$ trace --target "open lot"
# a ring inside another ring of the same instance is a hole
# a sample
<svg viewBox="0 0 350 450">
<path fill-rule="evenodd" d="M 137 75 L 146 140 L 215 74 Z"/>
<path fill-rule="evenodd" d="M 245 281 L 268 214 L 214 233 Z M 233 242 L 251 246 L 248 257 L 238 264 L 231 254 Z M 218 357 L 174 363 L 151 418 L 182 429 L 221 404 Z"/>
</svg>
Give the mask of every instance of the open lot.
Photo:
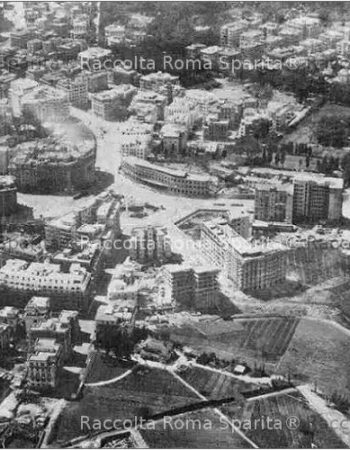
<svg viewBox="0 0 350 450">
<path fill-rule="evenodd" d="M 174 407 L 178 407 L 197 402 L 201 400 L 167 371 L 156 369 L 140 368 L 121 380 L 116 382 L 94 387 L 85 387 L 83 391 L 83 398 L 78 402 L 71 402 L 63 411 L 56 424 L 56 434 L 53 438 L 53 443 L 57 445 L 89 432 L 88 427 L 81 424 L 81 416 L 88 416 L 91 424 L 94 419 L 103 420 L 109 418 L 123 420 L 134 420 L 137 416 L 142 415 L 142 411 L 146 408 L 149 413 L 153 414 L 169 410 Z"/>
<path fill-rule="evenodd" d="M 91 362 L 89 366 L 87 376 L 85 380 L 86 383 L 92 383 L 110 380 L 119 376 L 123 375 L 127 370 L 131 369 L 135 364 L 131 362 L 120 361 L 113 357 L 105 355 L 104 353 L 95 352 L 92 357 Z"/>
<path fill-rule="evenodd" d="M 342 262 L 342 256 L 339 249 L 323 249 L 318 246 L 310 245 L 311 246 L 295 248 L 288 253 L 288 269 L 289 275 L 293 275 L 293 277 L 296 281 L 300 281 L 304 285 L 316 285 L 331 278 L 342 276 L 345 274 Z"/>
<path fill-rule="evenodd" d="M 200 352 L 204 352 L 209 353 L 214 352 L 218 357 L 222 359 L 246 361 L 251 364 L 255 362 L 267 362 L 275 364 L 286 350 L 298 323 L 298 319 L 291 317 L 270 317 L 266 318 L 242 319 L 235 319 L 231 321 L 218 320 L 208 331 L 203 324 L 199 324 L 192 330 L 189 328 L 175 328 L 171 330 L 171 338 L 175 341 L 188 345 Z M 225 327 L 224 332 L 221 328 L 221 324 Z"/>
<path fill-rule="evenodd" d="M 313 444 L 315 448 L 346 448 L 346 446 L 327 425 L 326 421 L 319 415 L 309 407 L 307 402 L 300 392 L 296 391 L 269 397 L 261 398 L 247 402 L 244 406 L 240 407 L 233 405 L 226 405 L 220 409 L 228 416 L 242 421 L 242 426 L 247 436 L 252 440 L 261 448 L 311 448 Z M 291 426 L 290 418 L 296 418 L 296 427 Z M 270 426 L 266 426 L 269 419 Z"/>
<path fill-rule="evenodd" d="M 189 413 L 172 417 L 155 423 L 153 429 L 142 430 L 141 433 L 144 439 L 150 448 L 250 448 L 248 443 L 236 433 L 211 410 L 201 410 L 201 411 Z"/>
<path fill-rule="evenodd" d="M 288 349 L 282 357 L 276 369 L 277 372 L 285 375 L 290 373 L 294 379 L 305 382 L 317 383 L 318 388 L 330 395 L 335 391 L 348 397 L 350 396 L 350 333 L 348 330 L 330 322 L 307 319 L 300 320 Z"/>
<path fill-rule="evenodd" d="M 238 392 L 248 392 L 257 388 L 258 386 L 252 383 L 248 383 L 228 375 L 198 367 L 187 367 L 186 370 L 179 372 L 179 375 L 188 383 L 196 389 L 196 390 L 209 399 L 222 399 L 232 397 Z"/>
</svg>

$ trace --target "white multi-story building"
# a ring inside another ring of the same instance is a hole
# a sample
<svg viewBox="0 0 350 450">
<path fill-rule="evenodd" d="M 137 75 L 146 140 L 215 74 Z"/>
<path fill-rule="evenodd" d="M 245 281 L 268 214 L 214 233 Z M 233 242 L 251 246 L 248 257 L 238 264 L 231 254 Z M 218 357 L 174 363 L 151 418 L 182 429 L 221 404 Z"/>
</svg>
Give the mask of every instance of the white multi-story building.
<svg viewBox="0 0 350 450">
<path fill-rule="evenodd" d="M 104 28 L 106 43 L 109 46 L 121 44 L 125 41 L 126 37 L 126 28 L 125 26 L 114 23 L 109 25 Z"/>
<path fill-rule="evenodd" d="M 319 39 L 324 43 L 325 48 L 336 48 L 338 42 L 343 40 L 344 38 L 344 33 L 340 31 L 334 30 L 328 30 L 319 35 Z"/>
<path fill-rule="evenodd" d="M 286 27 L 298 33 L 300 37 L 304 38 L 304 39 L 312 37 L 316 37 L 320 34 L 321 30 L 321 24 L 320 19 L 312 17 L 306 16 L 297 17 L 289 20 L 285 23 L 285 27 Z"/>
<path fill-rule="evenodd" d="M 164 266 L 163 274 L 165 285 L 165 296 L 170 299 L 173 303 L 184 305 L 188 307 L 210 308 L 216 304 L 219 294 L 219 285 L 217 279 L 219 270 L 212 266 L 202 266 L 194 267 L 183 264 L 169 264 Z"/>
<path fill-rule="evenodd" d="M 184 97 L 175 97 L 174 101 L 170 105 L 165 108 L 164 118 L 167 123 L 171 123 L 180 125 L 185 126 L 188 132 L 192 130 L 201 120 L 203 117 L 199 109 L 195 104 Z"/>
<path fill-rule="evenodd" d="M 122 156 L 125 157 L 132 156 L 137 157 L 142 159 L 146 159 L 151 154 L 152 148 L 152 138 L 150 135 L 140 136 L 134 135 L 136 136 L 124 136 L 121 143 L 121 148 Z"/>
<path fill-rule="evenodd" d="M 220 43 L 222 46 L 235 47 L 239 47 L 240 37 L 243 32 L 248 29 L 249 24 L 246 20 L 241 20 L 235 22 L 229 23 L 222 26 L 220 30 Z"/>
<path fill-rule="evenodd" d="M 160 165 L 152 164 L 150 162 L 134 157 L 125 157 L 122 162 L 121 167 L 125 174 L 134 180 L 149 184 L 159 189 L 166 190 L 175 194 L 196 197 L 208 197 L 212 195 L 213 181 L 212 177 L 206 175 L 190 173 L 178 170 L 168 169 Z"/>
<path fill-rule="evenodd" d="M 304 175 L 300 174 L 295 177 L 293 183 L 293 221 L 316 221 L 320 220 L 339 221 L 342 216 L 343 194 L 344 180 L 341 178 L 326 177 L 314 176 L 310 174 Z"/>
<path fill-rule="evenodd" d="M 111 50 L 98 47 L 91 47 L 86 50 L 79 53 L 78 56 L 78 61 L 82 69 L 85 69 L 92 72 L 97 71 L 103 70 L 110 66 L 110 61 L 112 55 Z M 109 61 L 108 65 L 106 68 L 106 61 Z"/>
<path fill-rule="evenodd" d="M 172 102 L 173 94 L 174 87 L 179 85 L 179 76 L 172 75 L 168 73 L 164 72 L 158 72 L 156 73 L 152 73 L 145 75 L 140 78 L 140 90 L 151 90 L 166 96 L 168 98 L 168 102 Z"/>
<path fill-rule="evenodd" d="M 55 388 L 58 380 L 58 372 L 62 365 L 62 346 L 53 339 L 49 339 L 41 338 L 36 341 L 34 349 L 27 361 L 27 381 L 32 388 L 42 390 Z"/>
<path fill-rule="evenodd" d="M 50 301 L 49 297 L 32 297 L 25 307 L 24 318 L 25 326 L 27 335 L 29 335 L 32 327 L 35 326 L 49 318 L 51 308 Z"/>
<path fill-rule="evenodd" d="M 118 85 L 112 89 L 103 91 L 96 93 L 91 96 L 92 107 L 92 111 L 95 115 L 104 119 L 105 120 L 114 120 L 121 121 L 126 119 L 128 114 L 128 108 L 134 96 L 137 92 L 137 89 L 131 85 Z"/>
<path fill-rule="evenodd" d="M 89 101 L 88 96 L 88 82 L 86 77 L 81 77 L 81 76 L 74 79 L 62 79 L 57 83 L 56 87 L 64 92 L 67 96 L 69 101 L 72 106 L 81 107 L 86 107 Z"/>
<path fill-rule="evenodd" d="M 164 110 L 166 106 L 168 101 L 166 96 L 158 93 L 159 92 L 145 91 L 139 91 L 135 96 L 132 101 L 129 109 L 134 110 L 137 114 L 137 109 L 143 104 L 148 104 L 155 105 L 157 111 L 156 120 L 164 120 Z"/>
<path fill-rule="evenodd" d="M 30 263 L 17 259 L 8 259 L 6 263 L 0 270 L 0 285 L 14 291 L 25 291 L 37 295 L 67 297 L 74 299 L 79 307 L 85 307 L 85 297 L 88 293 L 91 279 L 91 274 L 77 264 L 72 264 L 68 273 L 62 273 L 59 265 L 47 263 Z"/>
<path fill-rule="evenodd" d="M 3 323 L 9 325 L 12 330 L 15 331 L 19 322 L 19 310 L 16 308 L 12 306 L 6 306 L 1 309 L 0 310 L 0 323 Z"/>
<path fill-rule="evenodd" d="M 219 218 L 202 224 L 201 235 L 202 249 L 204 254 L 212 264 L 216 265 L 225 275 L 234 282 L 238 289 L 243 290 L 255 290 L 268 288 L 284 282 L 286 277 L 287 263 L 287 250 L 283 245 L 273 243 L 263 246 L 254 246 L 236 232 L 226 219 Z"/>
</svg>

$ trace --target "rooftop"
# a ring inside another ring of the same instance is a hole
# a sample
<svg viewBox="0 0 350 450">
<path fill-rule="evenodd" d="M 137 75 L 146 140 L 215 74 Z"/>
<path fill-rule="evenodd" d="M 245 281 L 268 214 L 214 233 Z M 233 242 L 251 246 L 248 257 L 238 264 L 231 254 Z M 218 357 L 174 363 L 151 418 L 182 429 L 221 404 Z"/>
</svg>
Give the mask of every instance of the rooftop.
<svg viewBox="0 0 350 450">
<path fill-rule="evenodd" d="M 88 58 L 86 59 L 93 58 L 99 58 L 109 56 L 112 54 L 111 50 L 106 49 L 99 47 L 91 47 L 86 50 L 79 53 L 79 56 L 82 58 Z"/>
</svg>

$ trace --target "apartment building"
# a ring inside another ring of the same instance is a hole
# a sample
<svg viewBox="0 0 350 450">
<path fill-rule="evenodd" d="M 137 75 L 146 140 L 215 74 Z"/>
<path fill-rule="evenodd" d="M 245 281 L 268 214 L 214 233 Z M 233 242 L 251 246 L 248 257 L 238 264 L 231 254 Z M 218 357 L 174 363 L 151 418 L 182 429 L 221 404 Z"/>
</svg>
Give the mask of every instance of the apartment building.
<svg viewBox="0 0 350 450">
<path fill-rule="evenodd" d="M 249 31 L 245 31 L 240 35 L 239 46 L 241 48 L 245 48 L 250 47 L 256 44 L 260 44 L 262 40 L 262 34 L 260 30 L 247 30 Z"/>
<path fill-rule="evenodd" d="M 19 310 L 16 308 L 12 306 L 6 306 L 1 309 L 0 310 L 0 323 L 6 324 L 9 325 L 12 331 L 15 331 L 19 322 Z"/>
<path fill-rule="evenodd" d="M 193 197 L 208 197 L 212 195 L 213 182 L 210 176 L 200 174 L 188 173 L 180 170 L 168 169 L 160 165 L 152 164 L 147 161 L 133 157 L 127 157 L 122 160 L 121 168 L 126 175 L 135 180 L 178 195 L 183 195 Z"/>
<path fill-rule="evenodd" d="M 59 372 L 63 364 L 62 357 L 62 346 L 53 339 L 37 339 L 34 348 L 27 361 L 27 383 L 34 389 L 43 390 L 54 389 L 57 384 Z"/>
<path fill-rule="evenodd" d="M 132 230 L 130 240 L 130 258 L 140 263 L 144 263 L 152 261 L 165 261 L 171 257 L 171 247 L 169 238 L 165 227 L 155 226 L 147 226 L 145 227 L 137 227 Z"/>
<path fill-rule="evenodd" d="M 160 132 L 160 136 L 162 141 L 163 151 L 167 157 L 176 157 L 185 153 L 186 148 L 188 135 L 187 130 L 184 126 L 176 124 L 168 123 L 161 128 Z"/>
<path fill-rule="evenodd" d="M 229 120 L 221 119 L 219 118 L 219 114 L 214 114 L 212 113 L 207 116 L 204 123 L 203 128 L 203 138 L 214 141 L 224 141 L 228 138 L 229 124 Z"/>
<path fill-rule="evenodd" d="M 186 305 L 189 306 L 193 304 L 194 288 L 194 280 L 193 271 L 192 267 L 184 264 L 168 264 L 164 266 L 163 274 L 165 285 L 165 296 L 170 299 L 173 303 Z"/>
<path fill-rule="evenodd" d="M 213 93 L 196 89 L 187 89 L 184 94 L 184 98 L 192 105 L 196 108 L 201 115 L 204 116 L 211 112 L 212 108 L 216 107 L 219 102 L 218 98 Z"/>
<path fill-rule="evenodd" d="M 70 113 L 69 110 L 69 101 L 66 93 L 49 86 L 40 86 L 22 97 L 22 108 L 23 112 L 29 112 L 35 116 L 41 123 L 50 122 L 58 122 L 66 120 Z"/>
<path fill-rule="evenodd" d="M 150 104 L 156 106 L 157 113 L 156 120 L 164 120 L 164 111 L 167 104 L 167 97 L 161 94 L 147 90 L 148 91 L 140 91 L 136 94 L 131 103 L 130 108 L 131 109 L 137 110 L 138 107 L 143 104 Z"/>
<path fill-rule="evenodd" d="M 108 73 L 109 72 L 101 70 L 103 71 L 94 72 L 84 71 L 83 70 L 82 75 L 87 81 L 87 86 L 88 92 L 93 93 L 99 92 L 101 91 L 108 90 Z"/>
<path fill-rule="evenodd" d="M 92 106 L 92 110 L 95 115 L 109 121 L 122 121 L 126 119 L 128 115 L 128 108 L 137 90 L 133 85 L 120 85 L 112 89 L 107 90 L 91 95 Z"/>
<path fill-rule="evenodd" d="M 87 79 L 81 76 L 71 79 L 68 78 L 58 81 L 56 88 L 63 91 L 67 96 L 69 102 L 72 106 L 85 108 L 87 105 L 89 100 L 88 97 L 88 86 Z"/>
<path fill-rule="evenodd" d="M 240 42 L 240 37 L 243 32 L 248 29 L 249 23 L 246 21 L 242 20 L 240 21 L 234 22 L 223 25 L 220 30 L 220 43 L 222 46 L 233 47 L 238 47 Z"/>
<path fill-rule="evenodd" d="M 129 328 L 133 328 L 135 322 L 135 318 L 136 308 L 132 309 L 126 306 L 122 306 L 118 304 L 112 305 L 101 305 L 97 310 L 95 317 L 95 326 L 96 340 L 97 342 L 104 341 L 106 336 L 113 333 L 113 330 L 121 328 L 125 330 Z"/>
<path fill-rule="evenodd" d="M 219 294 L 219 287 L 217 279 L 219 270 L 212 266 L 202 266 L 194 267 L 183 264 L 166 264 L 163 271 L 165 295 L 171 302 L 189 307 L 202 308 L 210 308 L 215 305 Z"/>
<path fill-rule="evenodd" d="M 255 198 L 254 213 L 255 219 L 270 222 L 283 222 L 292 223 L 293 215 L 293 191 L 292 186 L 279 186 L 262 184 L 255 187 Z"/>
<path fill-rule="evenodd" d="M 132 156 L 143 159 L 147 159 L 151 153 L 152 149 L 152 138 L 150 135 L 140 136 L 135 135 L 133 136 L 124 136 L 122 141 L 121 148 L 122 156 L 125 157 Z"/>
<path fill-rule="evenodd" d="M 195 307 L 209 309 L 216 306 L 218 298 L 220 294 L 218 279 L 219 269 L 215 268 L 212 266 L 199 266 L 193 268 L 194 282 L 194 303 Z"/>
<path fill-rule="evenodd" d="M 45 321 L 49 318 L 51 309 L 50 297 L 41 297 L 33 296 L 27 304 L 24 311 L 24 320 L 27 337 L 29 337 L 30 333 L 32 327 L 38 326 L 41 322 Z"/>
<path fill-rule="evenodd" d="M 97 71 L 105 69 L 106 60 L 107 62 L 112 58 L 112 54 L 111 50 L 98 47 L 91 47 L 86 50 L 79 53 L 78 56 L 78 61 L 81 68 L 92 72 Z"/>
<path fill-rule="evenodd" d="M 71 34 L 73 39 L 85 38 L 89 31 L 89 17 L 83 14 L 78 16 L 73 19 L 72 28 Z"/>
<path fill-rule="evenodd" d="M 202 115 L 196 105 L 184 97 L 175 97 L 173 101 L 170 105 L 165 107 L 164 116 L 166 123 L 171 123 L 180 125 L 186 127 L 188 132 L 192 130 L 197 124 L 199 124 L 202 118 Z"/>
<path fill-rule="evenodd" d="M 269 244 L 265 246 L 254 246 L 236 232 L 230 225 L 226 219 L 219 218 L 202 224 L 201 231 L 201 247 L 204 254 L 210 262 L 220 269 L 240 290 L 258 290 L 272 287 L 285 281 L 287 267 L 286 248 L 279 244 Z"/>
<path fill-rule="evenodd" d="M 11 32 L 10 35 L 10 41 L 11 47 L 17 47 L 22 49 L 26 49 L 27 47 L 28 42 L 34 38 L 35 38 L 36 33 L 34 30 L 22 29 L 20 30 L 16 30 Z"/>
<path fill-rule="evenodd" d="M 71 264 L 68 274 L 61 272 L 59 265 L 47 263 L 29 263 L 25 261 L 17 259 L 9 259 L 0 270 L 0 286 L 10 290 L 24 292 L 40 296 L 53 296 L 57 298 L 55 305 L 73 304 L 77 309 L 81 308 L 84 309 L 87 305 L 89 290 L 91 279 L 91 274 L 77 264 Z"/>
<path fill-rule="evenodd" d="M 319 18 L 317 18 L 306 16 L 297 17 L 289 20 L 285 23 L 285 26 L 293 31 L 295 31 L 300 37 L 305 39 L 310 38 L 316 37 L 320 34 L 321 30 L 321 23 Z"/>
<path fill-rule="evenodd" d="M 107 46 L 119 45 L 123 43 L 125 43 L 124 42 L 126 38 L 126 28 L 124 25 L 120 25 L 116 23 L 114 23 L 109 25 L 104 28 L 105 37 Z"/>
<path fill-rule="evenodd" d="M 297 222 L 308 221 L 315 222 L 320 220 L 339 221 L 342 216 L 343 192 L 343 179 L 339 178 L 311 176 L 307 175 L 299 175 L 294 178 L 293 185 L 293 221 Z"/>
<path fill-rule="evenodd" d="M 173 98 L 173 93 L 175 86 L 179 86 L 179 76 L 172 75 L 168 73 L 164 72 L 159 72 L 155 73 L 152 73 L 145 75 L 140 78 L 140 90 L 151 90 L 166 96 L 168 100 L 170 104 Z"/>
<path fill-rule="evenodd" d="M 41 50 L 42 48 L 42 40 L 40 39 L 33 39 L 27 42 L 27 48 L 28 54 L 34 55 L 33 54 Z"/>
<path fill-rule="evenodd" d="M 51 339 L 61 346 L 61 356 L 63 361 L 66 361 L 70 356 L 74 346 L 79 342 L 80 336 L 80 329 L 78 319 L 78 312 L 73 310 L 62 310 L 58 317 L 52 317 L 32 325 L 28 334 L 28 341 L 29 353 L 35 351 L 37 340 L 44 339 Z"/>
<path fill-rule="evenodd" d="M 117 199 L 111 198 L 109 196 L 105 197 L 101 195 L 90 200 L 82 207 L 57 219 L 54 219 L 45 225 L 45 242 L 47 248 L 63 250 L 71 246 L 72 243 L 76 241 L 86 242 L 88 240 L 100 240 L 110 230 L 117 236 L 120 232 L 120 204 Z M 85 225 L 92 225 L 88 228 L 81 228 Z"/>
<path fill-rule="evenodd" d="M 185 49 L 187 58 L 192 59 L 198 59 L 200 56 L 200 51 L 206 47 L 204 44 L 198 43 L 193 43 L 195 44 L 188 45 Z"/>
</svg>

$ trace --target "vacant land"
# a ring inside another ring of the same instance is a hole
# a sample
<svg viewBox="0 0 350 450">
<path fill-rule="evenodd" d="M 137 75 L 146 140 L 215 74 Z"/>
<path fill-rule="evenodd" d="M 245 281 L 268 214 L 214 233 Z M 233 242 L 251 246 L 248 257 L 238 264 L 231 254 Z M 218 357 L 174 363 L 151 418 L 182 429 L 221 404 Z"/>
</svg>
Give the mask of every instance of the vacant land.
<svg viewBox="0 0 350 450">
<path fill-rule="evenodd" d="M 94 419 L 102 420 L 110 418 L 123 420 L 127 419 L 134 420 L 138 416 L 143 415 L 146 407 L 148 414 L 153 414 L 200 401 L 201 400 L 168 372 L 162 370 L 140 368 L 118 382 L 111 383 L 100 386 L 86 387 L 83 392 L 83 398 L 78 402 L 71 402 L 62 413 L 56 425 L 57 432 L 54 438 L 56 445 L 89 432 L 88 427 L 81 424 L 81 416 L 88 416 L 91 424 Z"/>
<path fill-rule="evenodd" d="M 326 421 L 310 408 L 307 402 L 301 394 L 297 391 L 294 393 L 282 394 L 271 397 L 261 398 L 247 402 L 242 408 L 235 405 L 229 405 L 222 407 L 223 412 L 232 418 L 238 419 L 242 421 L 242 431 L 246 430 L 245 434 L 261 448 L 311 448 L 312 444 L 317 448 L 346 448 L 346 446 L 327 425 Z M 297 418 L 296 427 L 290 425 L 289 418 Z M 267 427 L 267 421 L 271 423 Z"/>
<path fill-rule="evenodd" d="M 179 372 L 179 375 L 188 383 L 196 389 L 196 390 L 209 399 L 222 399 L 232 397 L 238 392 L 242 393 L 244 392 L 248 392 L 259 387 L 252 383 L 247 383 L 231 376 L 198 367 L 187 367 L 186 370 Z"/>
<path fill-rule="evenodd" d="M 131 369 L 135 364 L 131 362 L 126 362 L 120 361 L 113 357 L 102 354 L 104 353 L 95 352 L 92 357 L 91 362 L 88 368 L 88 372 L 85 381 L 87 383 L 92 383 L 110 380 L 124 374 L 127 370 Z"/>
<path fill-rule="evenodd" d="M 302 319 L 297 327 L 288 349 L 282 358 L 277 368 L 277 372 L 285 375 L 290 373 L 294 379 L 304 382 L 316 382 L 319 388 L 329 395 L 336 391 L 350 397 L 350 334 L 345 328 L 344 330 L 331 323 L 307 319 Z"/>
<path fill-rule="evenodd" d="M 344 276 L 343 258 L 339 249 L 323 249 L 315 245 L 309 245 L 311 246 L 295 248 L 288 253 L 288 271 L 296 281 L 300 281 L 304 285 L 308 285 L 309 286 L 316 285 L 331 278 L 340 276 Z"/>
<path fill-rule="evenodd" d="M 211 410 L 201 410 L 201 411 L 189 413 L 172 417 L 155 423 L 153 429 L 149 429 L 141 431 L 142 436 L 150 448 L 250 448 L 248 443 L 240 436 L 236 433 Z"/>
<path fill-rule="evenodd" d="M 299 319 L 292 317 L 270 317 L 272 318 L 244 319 L 235 319 L 229 322 L 220 320 L 215 323 L 216 332 L 210 327 L 210 333 L 206 331 L 204 324 L 200 324 L 193 330 L 189 329 L 177 328 L 171 330 L 171 338 L 175 341 L 188 345 L 201 352 L 209 353 L 213 352 L 221 359 L 246 361 L 252 365 L 255 361 L 275 364 L 284 353 L 293 335 Z M 220 329 L 222 324 L 224 330 Z"/>
</svg>

